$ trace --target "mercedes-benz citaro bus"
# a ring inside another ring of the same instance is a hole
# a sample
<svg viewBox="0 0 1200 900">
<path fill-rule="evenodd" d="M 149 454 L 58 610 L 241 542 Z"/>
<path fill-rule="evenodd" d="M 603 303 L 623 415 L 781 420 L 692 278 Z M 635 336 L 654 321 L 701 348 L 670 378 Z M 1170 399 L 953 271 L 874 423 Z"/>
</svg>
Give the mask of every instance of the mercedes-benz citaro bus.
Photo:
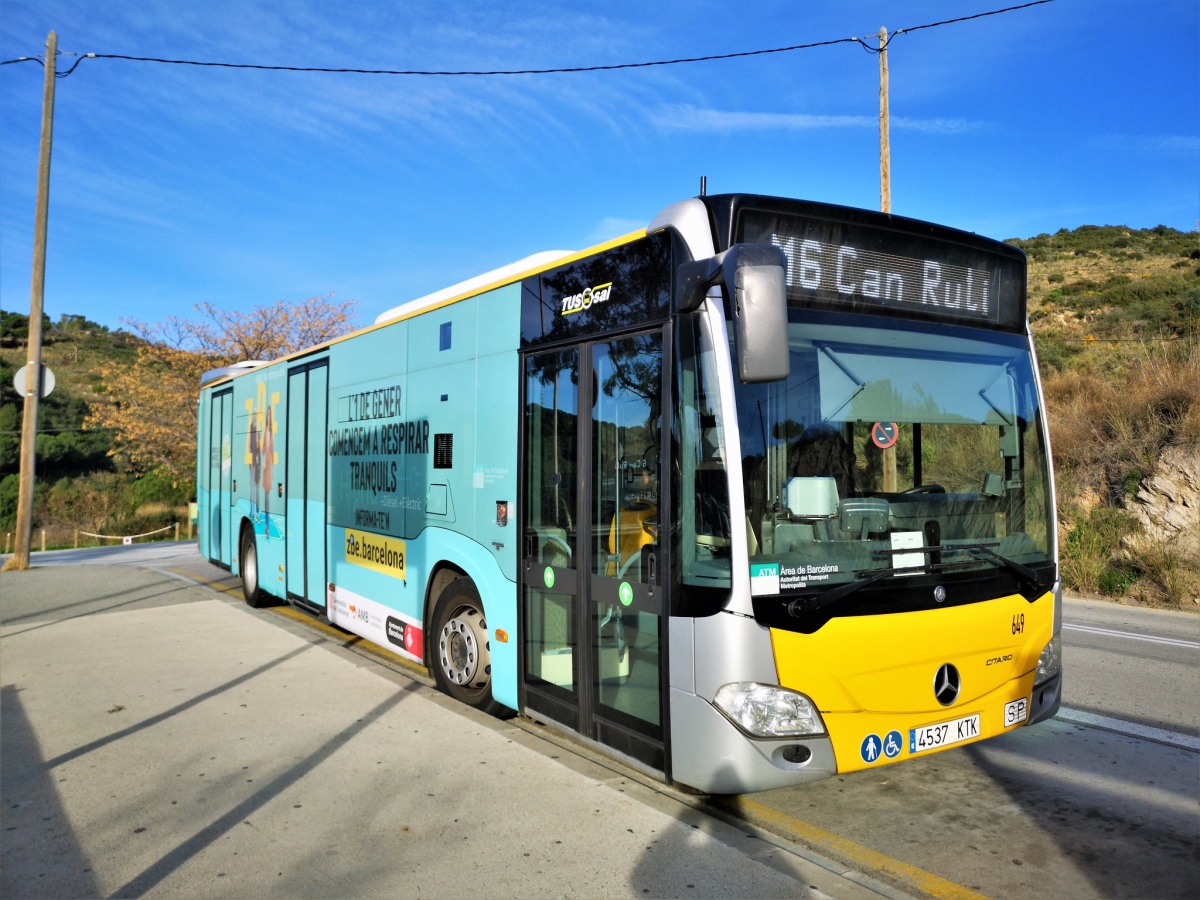
<svg viewBox="0 0 1200 900">
<path fill-rule="evenodd" d="M 1060 610 L 1054 493 L 1041 387 L 1026 315 L 1026 265 L 1020 250 L 976 235 L 897 216 L 812 202 L 735 194 L 686 199 L 663 210 L 645 229 L 583 251 L 543 253 L 394 308 L 361 331 L 270 363 L 248 362 L 207 374 L 201 386 L 198 464 L 201 551 L 239 575 L 251 606 L 276 597 L 429 669 L 445 693 L 496 715 L 517 710 L 658 778 L 714 794 L 762 790 L 879 766 L 1006 733 L 1053 716 L 1060 701 Z"/>
</svg>

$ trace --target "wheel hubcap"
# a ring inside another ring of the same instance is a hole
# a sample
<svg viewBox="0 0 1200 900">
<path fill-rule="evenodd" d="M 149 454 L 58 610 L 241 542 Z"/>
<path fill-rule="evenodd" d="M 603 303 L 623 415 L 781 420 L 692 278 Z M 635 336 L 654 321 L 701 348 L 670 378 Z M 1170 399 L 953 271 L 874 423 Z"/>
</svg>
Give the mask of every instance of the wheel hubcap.
<svg viewBox="0 0 1200 900">
<path fill-rule="evenodd" d="M 487 640 L 486 625 L 479 610 L 469 607 L 464 607 L 457 610 L 443 628 L 439 637 L 439 656 L 442 669 L 448 680 L 458 685 L 478 688 L 486 686 L 490 671 L 490 653 Z"/>
<path fill-rule="evenodd" d="M 256 587 L 257 581 L 257 573 L 256 556 L 255 551 L 248 544 L 243 558 L 244 580 L 248 589 L 253 592 Z"/>
</svg>

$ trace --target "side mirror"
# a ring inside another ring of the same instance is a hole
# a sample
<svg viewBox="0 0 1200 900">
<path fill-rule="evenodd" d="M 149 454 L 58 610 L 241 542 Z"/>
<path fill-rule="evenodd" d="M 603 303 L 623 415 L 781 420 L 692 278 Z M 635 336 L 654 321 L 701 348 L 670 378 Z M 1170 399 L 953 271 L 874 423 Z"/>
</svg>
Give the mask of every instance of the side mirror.
<svg viewBox="0 0 1200 900">
<path fill-rule="evenodd" d="M 723 254 L 722 269 L 724 273 L 726 296 L 733 298 L 732 311 L 735 326 L 739 377 L 745 383 L 771 382 L 786 379 L 790 373 L 790 364 L 786 296 L 786 256 L 781 248 L 768 243 L 747 243 L 735 245 Z"/>
<path fill-rule="evenodd" d="M 679 313 L 698 310 L 711 286 L 723 284 L 726 297 L 733 298 L 732 311 L 735 326 L 739 376 L 744 383 L 770 382 L 786 379 L 790 373 L 786 296 L 786 256 L 781 248 L 769 243 L 742 243 L 712 258 L 684 263 L 679 267 L 675 295 L 675 308 Z"/>
</svg>

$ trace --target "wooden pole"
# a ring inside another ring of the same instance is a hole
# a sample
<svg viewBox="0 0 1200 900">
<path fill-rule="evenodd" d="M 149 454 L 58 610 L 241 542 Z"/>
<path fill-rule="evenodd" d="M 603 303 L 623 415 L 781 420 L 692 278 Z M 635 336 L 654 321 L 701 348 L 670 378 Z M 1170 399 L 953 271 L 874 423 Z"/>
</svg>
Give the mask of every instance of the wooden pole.
<svg viewBox="0 0 1200 900">
<path fill-rule="evenodd" d="M 16 542 L 13 554 L 4 566 L 4 571 L 28 569 L 32 530 L 37 420 L 42 381 L 42 326 L 50 170 L 56 73 L 57 33 L 51 30 L 46 43 L 44 96 L 36 205 L 31 301 L 21 446 L 16 527 Z"/>
<path fill-rule="evenodd" d="M 881 210 L 885 213 L 891 213 L 890 146 L 890 124 L 888 68 L 887 55 L 887 28 L 881 28 L 878 34 L 879 48 L 879 117 Z M 883 489 L 886 493 L 899 491 L 896 450 L 894 446 L 882 451 L 883 481 Z"/>
<path fill-rule="evenodd" d="M 886 213 L 891 213 L 890 151 L 889 90 L 889 81 L 887 55 L 887 28 L 881 28 L 878 35 L 879 43 L 879 87 L 880 159 L 881 210 Z"/>
</svg>

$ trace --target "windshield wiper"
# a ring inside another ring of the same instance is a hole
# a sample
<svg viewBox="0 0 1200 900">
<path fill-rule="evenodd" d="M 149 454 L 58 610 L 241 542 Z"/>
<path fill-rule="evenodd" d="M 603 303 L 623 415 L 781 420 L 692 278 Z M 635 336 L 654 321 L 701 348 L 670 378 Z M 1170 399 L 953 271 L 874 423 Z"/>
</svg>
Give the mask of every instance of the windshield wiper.
<svg viewBox="0 0 1200 900">
<path fill-rule="evenodd" d="M 1044 581 L 1039 573 L 1024 565 L 995 552 L 992 548 L 999 544 L 960 544 L 956 545 L 945 545 L 940 548 L 943 553 L 960 552 L 967 552 L 980 555 L 999 564 L 1028 581 L 1037 589 L 1049 586 L 1049 582 Z"/>
<path fill-rule="evenodd" d="M 882 580 L 887 577 L 900 574 L 908 575 L 957 570 L 971 565 L 970 562 L 930 564 L 922 567 L 905 567 L 884 569 L 876 571 L 868 570 L 871 574 L 843 584 L 832 587 L 823 592 L 812 597 L 804 597 L 793 600 L 787 605 L 787 611 L 794 616 L 798 616 L 805 612 L 817 611 L 839 601 L 865 587 Z M 920 548 L 913 548 L 902 552 L 920 552 Z M 927 551 L 935 551 L 941 548 L 922 548 Z M 854 574 L 861 576 L 861 571 Z"/>
<path fill-rule="evenodd" d="M 853 581 L 832 587 L 812 597 L 798 598 L 788 603 L 787 610 L 792 616 L 818 611 L 851 595 L 863 588 L 891 576 L 901 574 L 908 575 L 959 570 L 970 567 L 973 563 L 965 562 L 931 563 L 925 565 L 883 569 L 877 571 L 861 570 L 854 574 L 862 576 Z M 999 544 L 957 544 L 915 548 L 884 549 L 875 551 L 873 555 L 883 557 L 913 553 L 936 554 L 959 552 L 975 554 L 997 563 L 1026 580 L 1037 590 L 1049 585 L 1035 570 L 995 552 L 992 548 Z M 871 573 L 863 576 L 864 571 Z"/>
</svg>

